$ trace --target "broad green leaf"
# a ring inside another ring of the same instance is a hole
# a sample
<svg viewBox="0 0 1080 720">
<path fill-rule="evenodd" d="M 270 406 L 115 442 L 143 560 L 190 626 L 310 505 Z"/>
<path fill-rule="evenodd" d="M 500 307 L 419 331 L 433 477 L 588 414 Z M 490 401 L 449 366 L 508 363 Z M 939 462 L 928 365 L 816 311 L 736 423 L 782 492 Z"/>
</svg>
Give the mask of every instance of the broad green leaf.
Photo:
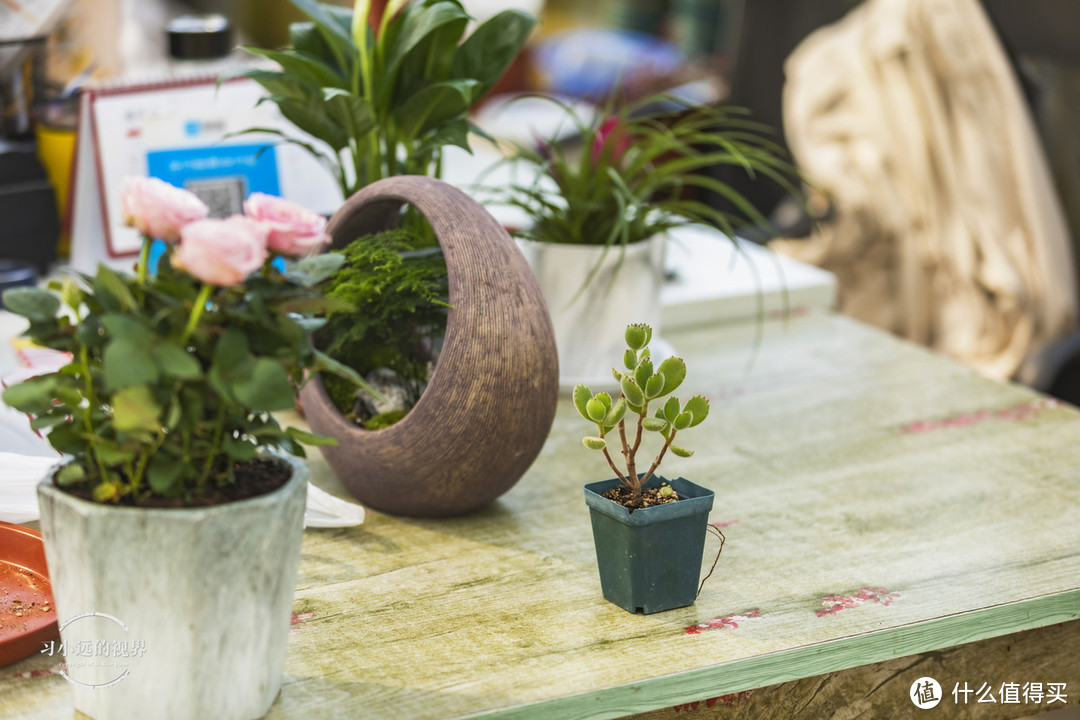
<svg viewBox="0 0 1080 720">
<path fill-rule="evenodd" d="M 345 261 L 345 257 L 342 253 L 332 252 L 303 259 L 291 264 L 287 277 L 299 275 L 304 277 L 313 284 L 320 282 L 332 276 L 341 268 Z"/>
<path fill-rule="evenodd" d="M 182 380 L 195 380 L 201 378 L 203 374 L 201 365 L 197 358 L 179 345 L 169 343 L 161 344 L 153 348 L 153 357 L 159 369 L 167 375 Z"/>
<path fill-rule="evenodd" d="M 375 127 L 375 121 L 370 102 L 345 90 L 337 88 L 325 88 L 322 93 L 323 102 L 327 113 L 331 119 L 345 130 L 349 137 L 356 139 L 360 139 Z"/>
<path fill-rule="evenodd" d="M 479 84 L 474 80 L 449 80 L 428 85 L 411 96 L 395 109 L 395 120 L 403 138 L 414 139 L 453 118 L 464 118 L 474 98 L 474 93 Z"/>
<path fill-rule="evenodd" d="M 349 142 L 349 137 L 344 128 L 330 118 L 320 104 L 312 105 L 286 98 L 276 98 L 271 98 L 277 105 L 283 116 L 303 131 L 323 141 L 335 151 L 339 151 L 348 146 Z"/>
<path fill-rule="evenodd" d="M 234 75 L 252 80 L 260 85 L 273 97 L 288 99 L 306 103 L 320 96 L 323 88 L 317 83 L 311 82 L 298 75 L 276 70 L 256 69 L 237 70 Z"/>
<path fill-rule="evenodd" d="M 123 340 L 143 351 L 149 350 L 154 341 L 154 336 L 150 329 L 132 317 L 113 313 L 102 316 L 102 323 L 109 337 L 113 340 Z"/>
<path fill-rule="evenodd" d="M 342 18 L 331 13 L 331 8 L 313 0 L 291 0 L 292 4 L 303 12 L 322 30 L 332 36 L 326 38 L 328 42 L 336 42 L 344 47 L 353 47 L 353 41 L 351 34 L 351 12 L 344 27 Z"/>
<path fill-rule="evenodd" d="M 243 462 L 253 459 L 256 455 L 256 447 L 252 442 L 237 438 L 225 438 L 222 442 L 222 448 L 231 459 L 236 461 Z"/>
<path fill-rule="evenodd" d="M 32 430 L 39 430 L 49 428 L 68 422 L 69 417 L 64 414 L 52 414 L 50 415 L 39 415 L 29 422 Z"/>
<path fill-rule="evenodd" d="M 145 385 L 136 385 L 123 388 L 114 393 L 112 398 L 114 427 L 120 432 L 127 433 L 156 431 L 159 427 L 159 418 L 162 410 L 155 401 L 149 387 Z"/>
<path fill-rule="evenodd" d="M 56 473 L 55 478 L 58 485 L 63 486 L 68 486 L 81 481 L 86 477 L 86 471 L 82 466 L 74 462 L 65 465 Z"/>
<path fill-rule="evenodd" d="M 587 420 L 590 420 L 587 409 L 587 404 L 593 396 L 589 387 L 585 385 L 580 384 L 575 386 L 572 397 L 575 406 L 581 416 Z"/>
<path fill-rule="evenodd" d="M 184 471 L 184 464 L 164 454 L 158 453 L 148 463 L 146 476 L 149 486 L 155 493 L 164 494 L 172 490 L 174 485 L 181 477 Z"/>
<path fill-rule="evenodd" d="M 672 444 L 670 447 L 671 452 L 677 456 L 687 458 L 691 457 L 694 453 L 694 451 L 688 450 L 676 445 Z"/>
<path fill-rule="evenodd" d="M 53 293 L 33 287 L 16 287 L 4 291 L 2 296 L 3 308 L 8 311 L 27 318 L 35 322 L 46 322 L 55 318 L 60 308 L 61 300 Z"/>
<path fill-rule="evenodd" d="M 689 399 L 683 409 L 692 413 L 693 417 L 690 427 L 698 426 L 709 415 L 710 405 L 708 401 L 705 397 L 698 395 Z"/>
<path fill-rule="evenodd" d="M 591 436 L 583 437 L 583 443 L 586 448 L 593 450 L 602 450 L 607 446 L 607 442 L 603 438 Z"/>
<path fill-rule="evenodd" d="M 329 65 L 314 56 L 301 52 L 287 50 L 281 51 L 249 46 L 245 46 L 244 50 L 269 59 L 279 64 L 287 73 L 300 78 L 317 87 L 335 87 L 347 89 L 349 85 L 348 79 L 343 77 Z"/>
<path fill-rule="evenodd" d="M 665 395 L 669 394 L 679 387 L 685 378 L 686 374 L 686 364 L 681 358 L 671 357 L 664 360 L 658 368 L 658 372 L 663 374 L 665 379 L 664 386 L 660 395 Z"/>
<path fill-rule="evenodd" d="M 465 119 L 460 119 L 446 123 L 433 133 L 427 136 L 419 147 L 413 152 L 411 157 L 422 157 L 434 150 L 446 146 L 454 146 L 464 149 L 471 154 L 472 150 L 469 144 L 470 125 Z"/>
<path fill-rule="evenodd" d="M 98 300 L 103 302 L 102 294 L 105 294 L 115 300 L 120 309 L 129 310 L 135 308 L 137 303 L 126 283 L 116 272 L 104 265 L 99 265 L 94 281 L 94 285 Z"/>
<path fill-rule="evenodd" d="M 450 23 L 456 23 L 462 27 L 462 32 L 470 16 L 455 2 L 441 1 L 432 3 L 415 3 L 408 5 L 400 18 L 391 24 L 385 40 L 389 45 L 386 53 L 384 71 L 387 76 L 394 76 L 405 57 L 433 32 Z"/>
<path fill-rule="evenodd" d="M 288 374 L 279 362 L 268 358 L 257 358 L 250 369 L 250 373 L 244 378 L 230 383 L 233 394 L 240 403 L 254 410 L 270 412 L 291 409 L 295 404 L 294 390 Z"/>
<path fill-rule="evenodd" d="M 6 388 L 1 395 L 5 404 L 21 412 L 36 414 L 46 412 L 53 408 L 52 401 L 59 379 L 54 373 L 31 378 Z"/>
<path fill-rule="evenodd" d="M 156 383 L 159 377 L 158 367 L 151 355 L 142 348 L 124 339 L 116 339 L 109 343 L 104 352 L 102 362 L 106 384 L 111 391 L 121 388 Z"/>
<path fill-rule="evenodd" d="M 138 445 L 136 442 L 135 447 L 123 446 L 114 441 L 104 441 L 100 439 L 96 439 L 94 443 L 94 449 L 97 456 L 105 465 L 110 467 L 117 466 L 135 459 L 138 454 Z"/>
<path fill-rule="evenodd" d="M 507 10 L 497 14 L 480 25 L 458 48 L 453 61 L 453 76 L 460 78 L 473 78 L 481 82 L 479 94 L 483 95 L 493 86 L 518 55 L 536 22 L 536 18 L 520 10 Z"/>
<path fill-rule="evenodd" d="M 60 293 L 63 301 L 67 306 L 74 310 L 78 310 L 83 302 L 84 295 L 82 289 L 74 277 L 70 276 L 65 276 L 61 285 Z"/>
</svg>

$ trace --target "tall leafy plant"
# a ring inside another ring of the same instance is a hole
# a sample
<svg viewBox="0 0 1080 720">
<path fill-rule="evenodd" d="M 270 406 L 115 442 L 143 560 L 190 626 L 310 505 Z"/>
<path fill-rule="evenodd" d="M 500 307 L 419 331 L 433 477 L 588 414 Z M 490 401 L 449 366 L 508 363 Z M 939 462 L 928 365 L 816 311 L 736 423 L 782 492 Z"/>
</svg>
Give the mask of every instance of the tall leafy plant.
<svg viewBox="0 0 1080 720">
<path fill-rule="evenodd" d="M 442 148 L 453 145 L 469 150 L 468 133 L 475 129 L 467 119 L 468 110 L 492 87 L 520 51 L 536 19 L 518 10 L 506 10 L 483 22 L 466 39 L 464 35 L 470 18 L 459 0 L 390 0 L 377 27 L 370 25 L 371 0 L 357 0 L 353 10 L 306 0 L 291 0 L 310 20 L 290 26 L 291 49 L 280 50 L 249 47 L 245 49 L 279 64 L 281 70 L 251 69 L 237 73 L 261 84 L 286 119 L 318 141 L 314 144 L 295 140 L 272 128 L 250 128 L 244 132 L 269 132 L 306 149 L 332 172 L 346 197 L 375 180 L 400 174 L 440 175 Z"/>
</svg>

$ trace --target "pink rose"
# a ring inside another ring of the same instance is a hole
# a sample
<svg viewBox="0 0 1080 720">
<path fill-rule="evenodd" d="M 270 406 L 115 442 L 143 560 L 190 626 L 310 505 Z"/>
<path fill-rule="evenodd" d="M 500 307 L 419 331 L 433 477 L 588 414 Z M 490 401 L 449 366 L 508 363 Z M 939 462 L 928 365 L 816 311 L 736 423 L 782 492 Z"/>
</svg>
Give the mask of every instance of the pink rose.
<svg viewBox="0 0 1080 720">
<path fill-rule="evenodd" d="M 173 258 L 173 264 L 204 282 L 220 286 L 231 286 L 242 282 L 250 275 L 261 267 L 267 258 L 267 228 L 262 224 L 243 216 L 236 215 L 223 220 L 211 219 L 202 220 L 183 226 L 180 235 L 180 243 Z"/>
<path fill-rule="evenodd" d="M 331 240 L 325 232 L 327 222 L 325 218 L 304 208 L 297 204 L 278 197 L 261 193 L 252 193 L 244 203 L 244 210 L 248 217 L 263 223 L 269 228 L 268 243 L 269 248 L 286 255 L 297 256 L 304 255 Z"/>
<path fill-rule="evenodd" d="M 127 180 L 122 197 L 122 212 L 125 224 L 134 227 L 144 234 L 168 242 L 176 242 L 180 237 L 180 229 L 189 223 L 207 218 L 210 209 L 193 194 L 156 178 L 134 177 Z"/>
</svg>

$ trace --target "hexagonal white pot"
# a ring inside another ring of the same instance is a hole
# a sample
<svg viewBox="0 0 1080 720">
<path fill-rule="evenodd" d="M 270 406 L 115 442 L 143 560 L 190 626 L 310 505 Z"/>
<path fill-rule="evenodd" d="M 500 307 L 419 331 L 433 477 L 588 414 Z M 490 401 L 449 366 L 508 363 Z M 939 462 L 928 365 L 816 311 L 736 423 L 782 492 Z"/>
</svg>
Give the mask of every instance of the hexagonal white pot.
<svg viewBox="0 0 1080 720">
<path fill-rule="evenodd" d="M 172 509 L 116 507 L 92 503 L 59 490 L 48 477 L 38 488 L 47 560 L 66 658 L 64 672 L 73 691 L 75 708 L 97 720 L 126 720 L 131 718 L 249 720 L 266 715 L 280 689 L 299 559 L 308 472 L 305 463 L 291 457 L 274 455 L 292 468 L 292 477 L 280 488 L 265 495 L 211 507 Z"/>
</svg>

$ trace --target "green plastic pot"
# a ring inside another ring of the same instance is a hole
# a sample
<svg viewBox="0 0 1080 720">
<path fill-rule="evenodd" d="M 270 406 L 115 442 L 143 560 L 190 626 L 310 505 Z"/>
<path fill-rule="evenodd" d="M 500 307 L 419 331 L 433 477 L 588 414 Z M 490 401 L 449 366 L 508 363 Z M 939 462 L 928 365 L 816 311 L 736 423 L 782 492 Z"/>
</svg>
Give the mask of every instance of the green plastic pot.
<svg viewBox="0 0 1080 720">
<path fill-rule="evenodd" d="M 651 488 L 666 482 L 683 498 L 676 502 L 630 511 L 625 507 L 601 495 L 620 484 L 617 478 L 584 485 L 586 502 L 590 510 L 594 540 L 603 595 L 606 600 L 632 613 L 649 614 L 692 605 L 696 597 L 709 513 L 713 507 L 714 492 L 680 477 L 671 481 L 655 475 L 644 487 Z"/>
</svg>

